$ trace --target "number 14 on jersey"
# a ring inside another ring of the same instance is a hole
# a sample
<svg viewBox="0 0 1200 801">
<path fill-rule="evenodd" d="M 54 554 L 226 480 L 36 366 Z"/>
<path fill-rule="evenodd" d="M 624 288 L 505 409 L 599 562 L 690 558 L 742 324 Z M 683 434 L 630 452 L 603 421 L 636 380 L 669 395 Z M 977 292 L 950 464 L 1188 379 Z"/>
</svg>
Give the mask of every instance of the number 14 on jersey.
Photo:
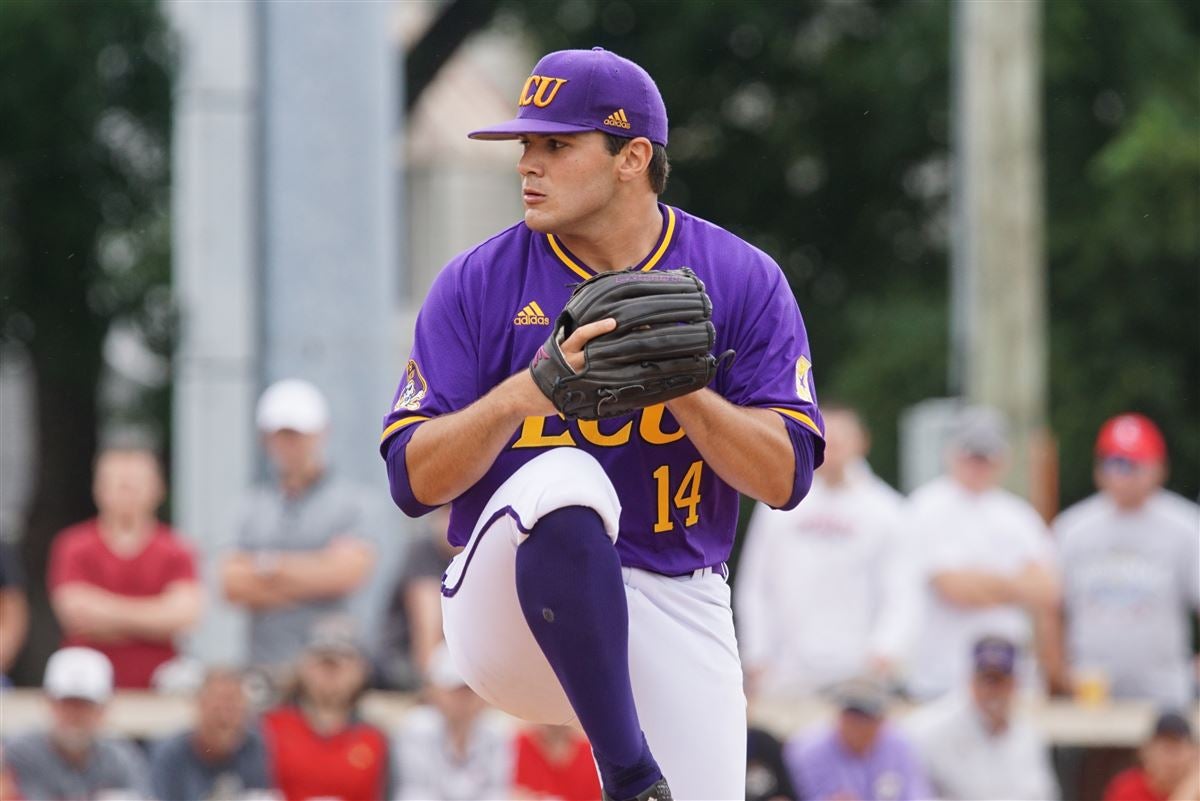
<svg viewBox="0 0 1200 801">
<path fill-rule="evenodd" d="M 687 468 L 673 495 L 671 493 L 672 481 L 670 465 L 663 465 L 654 470 L 652 474 L 657 486 L 657 519 L 652 530 L 656 533 L 665 533 L 673 530 L 675 526 L 671 514 L 670 505 L 673 500 L 676 509 L 687 511 L 683 526 L 689 527 L 698 522 L 698 507 L 701 501 L 700 484 L 704 464 L 702 460 L 696 460 Z"/>
</svg>

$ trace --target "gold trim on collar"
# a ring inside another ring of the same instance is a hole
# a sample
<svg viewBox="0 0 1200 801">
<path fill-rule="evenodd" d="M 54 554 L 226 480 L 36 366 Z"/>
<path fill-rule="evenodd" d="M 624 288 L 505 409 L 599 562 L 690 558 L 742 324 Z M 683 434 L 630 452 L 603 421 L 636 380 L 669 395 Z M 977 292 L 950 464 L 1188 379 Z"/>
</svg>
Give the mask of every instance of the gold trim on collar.
<svg viewBox="0 0 1200 801">
<path fill-rule="evenodd" d="M 640 271 L 649 271 L 658 263 L 672 242 L 676 223 L 676 216 L 672 207 L 666 205 L 667 215 L 666 232 L 661 243 Z M 570 258 L 552 234 L 547 234 L 547 240 L 552 250 L 562 263 L 576 274 L 585 279 L 593 277 L 595 273 L 580 265 Z"/>
</svg>

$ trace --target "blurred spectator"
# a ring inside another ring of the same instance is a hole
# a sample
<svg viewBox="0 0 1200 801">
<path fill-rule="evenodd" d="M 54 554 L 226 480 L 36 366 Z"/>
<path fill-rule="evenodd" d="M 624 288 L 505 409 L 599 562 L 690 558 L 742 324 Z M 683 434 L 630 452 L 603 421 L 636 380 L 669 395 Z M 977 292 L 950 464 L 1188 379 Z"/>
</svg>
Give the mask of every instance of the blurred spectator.
<svg viewBox="0 0 1200 801">
<path fill-rule="evenodd" d="M 151 782 L 156 798 L 174 801 L 200 801 L 204 799 L 234 799 L 271 788 L 264 742 L 257 728 L 250 725 L 247 700 L 243 685 L 243 678 L 239 672 L 223 668 L 210 668 L 196 696 L 196 721 L 194 729 L 181 733 L 162 742 L 155 748 L 151 762 Z"/>
<path fill-rule="evenodd" d="M 51 713 L 50 731 L 32 733 L 12 739 L 4 753 L 20 797 L 42 801 L 74 801 L 94 798 L 102 794 L 129 799 L 147 799 L 152 798 L 145 761 L 136 746 L 123 740 L 99 737 L 104 710 L 113 690 L 113 666 L 101 652 L 81 647 L 71 647 L 53 653 L 47 664 L 43 685 Z"/>
<path fill-rule="evenodd" d="M 270 460 L 276 471 L 276 483 L 255 488 L 242 517 L 238 549 L 230 554 L 223 565 L 223 589 L 229 601 L 244 606 L 250 612 L 249 660 L 253 665 L 281 669 L 291 664 L 302 650 L 315 620 L 345 611 L 349 596 L 366 581 L 373 566 L 373 549 L 361 531 L 367 507 L 366 497 L 358 488 L 330 477 L 324 452 L 329 421 L 326 400 L 309 382 L 292 379 L 276 382 L 262 394 L 255 415 Z"/>
<path fill-rule="evenodd" d="M 917 597 L 900 551 L 895 528 L 902 497 L 874 475 L 864 461 L 870 439 L 857 413 L 846 407 L 824 406 L 827 445 L 824 464 L 818 469 L 804 503 L 786 512 L 759 505 L 751 520 L 735 586 L 740 645 L 746 669 L 748 693 L 797 696 L 870 672 L 889 680 L 910 639 Z"/>
<path fill-rule="evenodd" d="M 901 733 L 885 721 L 887 697 L 881 684 L 873 680 L 855 679 L 844 683 L 835 690 L 835 699 L 840 710 L 836 722 L 794 738 L 785 746 L 784 757 L 799 798 L 809 801 L 836 799 L 863 801 L 923 801 L 932 797 L 916 754 Z"/>
<path fill-rule="evenodd" d="M 1047 631 L 1059 600 L 1057 581 L 1052 571 L 1051 546 L 1046 526 L 1029 503 L 998 486 L 1007 468 L 1007 426 L 996 410 L 971 406 L 961 412 L 955 422 L 947 453 L 948 473 L 913 492 L 905 513 L 906 545 L 919 560 L 918 577 L 925 602 L 907 683 L 909 693 L 925 701 L 967 684 L 971 674 L 970 654 L 974 643 L 986 634 L 1002 634 L 1030 653 L 1035 621 L 1039 632 Z M 1019 672 L 1033 687 L 1034 665 L 1026 662 Z M 1039 641 L 1040 653 L 1049 649 Z"/>
<path fill-rule="evenodd" d="M 783 758 L 782 743 L 765 730 L 752 727 L 748 729 L 746 801 L 798 801 L 797 795 Z"/>
<path fill-rule="evenodd" d="M 571 801 L 593 801 L 601 796 L 601 788 L 590 746 L 581 733 L 567 726 L 533 725 L 520 731 L 515 740 L 516 762 L 512 796 L 517 799 Z"/>
<path fill-rule="evenodd" d="M 28 607 L 25 592 L 24 576 L 16 553 L 7 543 L 0 543 L 0 687 L 8 686 L 9 682 L 7 674 L 24 642 L 28 626 Z"/>
<path fill-rule="evenodd" d="M 407 550 L 389 607 L 379 662 L 381 684 L 390 689 L 413 691 L 422 685 L 434 649 L 443 639 L 441 609 L 441 578 L 454 555 L 461 549 L 450 544 L 447 538 L 450 509 L 446 505 L 423 519 L 428 521 L 423 535 L 412 541 Z"/>
<path fill-rule="evenodd" d="M 1150 737 L 1142 746 L 1139 752 L 1140 765 L 1118 774 L 1109 784 L 1104 796 L 1104 801 L 1192 801 L 1200 797 L 1200 755 L 1192 729 L 1186 717 L 1174 712 L 1165 712 L 1158 717 Z"/>
<path fill-rule="evenodd" d="M 3 749 L 0 745 L 0 801 L 23 801 L 16 784 L 15 779 L 4 758 Z"/>
<path fill-rule="evenodd" d="M 957 691 L 914 713 L 906 723 L 934 791 L 945 801 L 976 799 L 998 799 L 1040 801 L 1059 797 L 1059 789 L 1050 764 L 1048 747 L 1031 723 L 1015 710 L 1017 649 L 1011 641 L 998 637 L 984 637 L 973 648 L 973 671 L 968 692 Z"/>
<path fill-rule="evenodd" d="M 359 718 L 358 703 L 367 686 L 368 664 L 351 620 L 336 616 L 315 621 L 308 643 L 299 660 L 294 689 L 287 704 L 265 715 L 262 726 L 270 757 L 274 783 L 285 799 L 337 798 L 358 801 L 391 798 L 391 781 L 387 735 Z"/>
<path fill-rule="evenodd" d="M 157 457 L 144 449 L 107 449 L 97 457 L 92 490 L 99 516 L 68 528 L 56 535 L 49 558 L 48 583 L 52 605 L 65 634 L 64 645 L 90 647 L 106 655 L 112 664 L 117 688 L 149 688 L 156 668 L 176 657 L 174 638 L 192 628 L 201 614 L 202 594 L 191 549 L 155 514 L 166 493 Z"/>
<path fill-rule="evenodd" d="M 514 760 L 512 737 L 507 725 L 465 683 L 443 643 L 433 653 L 428 676 L 427 696 L 430 703 L 413 709 L 405 716 L 395 736 L 399 798 L 427 801 L 465 801 L 469 799 L 498 799 L 510 797 Z"/>
<path fill-rule="evenodd" d="M 1091 674 L 1090 680 L 1102 682 L 1114 697 L 1148 699 L 1164 705 L 1183 707 L 1193 695 L 1189 610 L 1200 608 L 1200 506 L 1163 489 L 1167 455 L 1164 439 L 1156 426 L 1142 415 L 1124 414 L 1110 420 L 1102 427 L 1096 445 L 1095 481 L 1100 492 L 1064 511 L 1055 522 L 1064 586 L 1064 607 L 1069 666 L 1055 675 L 1061 689 L 1070 689 L 1074 675 Z"/>
</svg>

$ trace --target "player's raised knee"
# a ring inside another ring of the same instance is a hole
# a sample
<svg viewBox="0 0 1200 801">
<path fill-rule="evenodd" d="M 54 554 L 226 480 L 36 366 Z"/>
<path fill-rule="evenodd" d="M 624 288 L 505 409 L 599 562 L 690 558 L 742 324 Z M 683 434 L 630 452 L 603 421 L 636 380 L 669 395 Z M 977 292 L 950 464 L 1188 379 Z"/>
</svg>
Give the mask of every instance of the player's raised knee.
<svg viewBox="0 0 1200 801">
<path fill-rule="evenodd" d="M 496 494 L 505 493 L 508 497 L 507 502 L 518 515 L 523 530 L 528 531 L 544 516 L 556 510 L 573 506 L 590 507 L 599 515 L 610 538 L 615 542 L 617 538 L 621 507 L 615 488 L 599 462 L 589 454 L 573 448 L 557 448 L 539 455 L 515 472 Z"/>
</svg>

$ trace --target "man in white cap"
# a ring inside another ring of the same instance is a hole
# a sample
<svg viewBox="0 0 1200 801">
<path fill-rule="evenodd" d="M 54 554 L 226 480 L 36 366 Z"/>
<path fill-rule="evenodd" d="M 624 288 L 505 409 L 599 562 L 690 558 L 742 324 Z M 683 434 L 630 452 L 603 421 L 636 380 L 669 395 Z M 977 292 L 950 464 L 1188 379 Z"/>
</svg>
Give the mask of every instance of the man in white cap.
<svg viewBox="0 0 1200 801">
<path fill-rule="evenodd" d="M 284 668 L 302 651 L 315 620 L 344 611 L 350 596 L 366 582 L 373 567 L 374 551 L 363 530 L 370 501 L 361 488 L 332 478 L 324 457 L 329 423 L 328 405 L 319 390 L 309 382 L 287 378 L 268 387 L 258 402 L 256 422 L 275 473 L 275 482 L 255 488 L 244 511 L 238 537 L 238 549 L 226 556 L 222 573 L 225 596 L 250 612 L 249 664 L 270 668 Z"/>
<path fill-rule="evenodd" d="M 12 740 L 5 751 L 5 757 L 22 797 L 47 801 L 90 798 L 105 794 L 134 799 L 151 799 L 146 762 L 138 749 L 129 742 L 98 736 L 105 707 L 112 693 L 113 668 L 106 656 L 89 648 L 71 647 L 55 652 L 47 663 L 43 688 L 51 710 L 50 731 L 30 733 Z"/>
<path fill-rule="evenodd" d="M 397 797 L 401 799 L 440 799 L 448 800 L 509 797 L 515 760 L 513 736 L 506 723 L 469 688 L 443 642 L 431 656 L 425 692 L 429 704 L 416 707 L 405 716 L 394 739 L 396 755 Z"/>
<path fill-rule="evenodd" d="M 1051 561 L 1051 544 L 1047 527 L 1028 502 L 999 486 L 1008 466 L 1008 435 L 1006 421 L 995 409 L 968 406 L 957 416 L 946 455 L 947 473 L 913 492 L 904 512 L 905 537 L 922 586 L 923 606 L 907 684 L 909 692 L 920 701 L 930 700 L 965 684 L 971 674 L 970 656 L 972 645 L 984 634 L 1002 634 L 1024 651 L 1032 651 L 1034 622 L 1044 623 L 1056 610 L 1060 592 Z M 1031 678 L 1033 664 L 1019 666 L 1018 673 Z"/>
</svg>

